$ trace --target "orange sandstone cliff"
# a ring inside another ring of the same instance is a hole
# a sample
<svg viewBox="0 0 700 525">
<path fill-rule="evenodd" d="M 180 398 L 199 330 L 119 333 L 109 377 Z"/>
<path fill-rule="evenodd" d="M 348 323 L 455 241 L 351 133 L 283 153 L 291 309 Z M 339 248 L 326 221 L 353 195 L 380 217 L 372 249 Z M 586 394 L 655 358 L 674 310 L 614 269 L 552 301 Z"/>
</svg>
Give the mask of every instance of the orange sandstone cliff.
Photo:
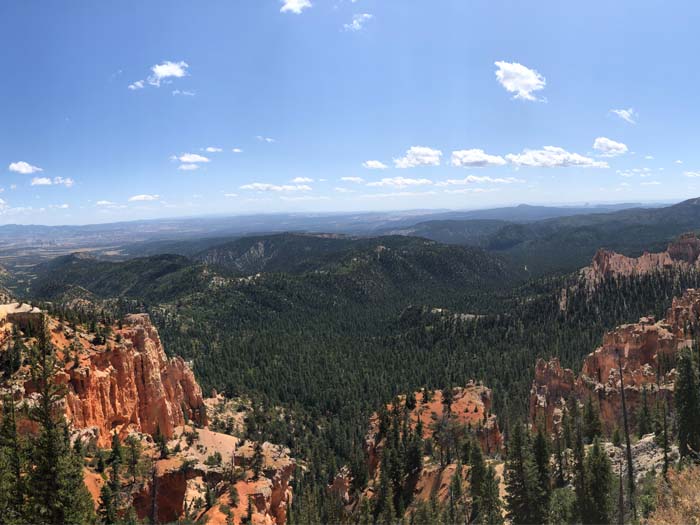
<svg viewBox="0 0 700 525">
<path fill-rule="evenodd" d="M 675 375 L 675 360 L 679 350 L 691 346 L 694 334 L 700 322 L 700 290 L 689 289 L 679 298 L 675 298 L 664 319 L 659 322 L 650 317 L 641 318 L 638 323 L 623 325 L 605 335 L 601 346 L 585 358 L 578 377 L 569 369 L 563 369 L 556 358 L 549 361 L 538 360 L 530 396 L 530 420 L 535 425 L 545 425 L 549 432 L 558 428 L 568 400 L 574 399 L 583 404 L 590 398 L 598 403 L 602 421 L 607 431 L 612 431 L 622 420 L 619 365 L 622 364 L 622 377 L 631 425 L 636 425 L 636 414 L 642 403 L 644 390 L 650 407 L 658 400 L 665 400 L 672 404 Z"/>
<path fill-rule="evenodd" d="M 430 391 L 426 400 L 422 391 L 414 393 L 416 406 L 408 410 L 408 424 L 413 431 L 420 420 L 422 427 L 422 436 L 425 441 L 433 438 L 436 426 L 447 419 L 454 426 L 462 426 L 465 432 L 473 435 L 486 455 L 493 455 L 501 452 L 503 445 L 503 438 L 499 428 L 496 415 L 491 412 L 492 400 L 492 393 L 490 389 L 474 382 L 469 382 L 466 386 L 452 389 L 452 402 L 447 414 L 442 390 Z M 448 487 L 456 470 L 460 464 L 455 462 L 442 465 L 425 455 L 421 469 L 411 483 L 414 498 L 412 506 L 405 510 L 408 516 L 417 503 L 429 501 L 433 495 L 443 502 L 448 499 Z M 380 477 L 382 452 L 384 448 L 384 439 L 380 434 L 380 415 L 374 414 L 370 419 L 369 430 L 365 439 L 365 445 L 370 477 L 369 484 L 362 497 L 372 498 Z M 350 480 L 348 471 L 342 471 L 329 487 L 346 503 L 350 503 L 349 492 Z M 398 396 L 396 401 L 402 410 L 406 407 L 407 396 Z M 468 467 L 462 466 L 463 479 L 468 479 Z M 390 403 L 387 407 L 389 414 L 395 407 Z"/>
<path fill-rule="evenodd" d="M 580 273 L 581 278 L 590 286 L 594 286 L 605 278 L 622 276 L 641 275 L 656 271 L 674 268 L 687 269 L 692 267 L 696 268 L 700 267 L 700 239 L 695 233 L 688 233 L 681 236 L 675 241 L 669 244 L 666 251 L 657 253 L 646 253 L 636 258 L 627 256 L 603 249 L 598 250 L 593 259 L 591 265 L 582 269 Z"/>
<path fill-rule="evenodd" d="M 268 443 L 262 444 L 263 471 L 256 477 L 251 469 L 255 443 L 208 429 L 207 407 L 220 416 L 226 401 L 221 396 L 205 400 L 192 371 L 181 357 L 166 357 L 158 332 L 147 314 L 129 314 L 117 325 L 100 327 L 102 338 L 80 326 L 70 326 L 30 306 L 16 304 L 0 305 L 0 352 L 13 344 L 13 332 L 16 328 L 27 346 L 36 342 L 30 334 L 36 334 L 45 319 L 59 365 L 54 379 L 66 387 L 64 410 L 75 439 L 81 440 L 93 465 L 97 448 L 109 448 L 114 434 L 123 440 L 131 436 L 139 441 L 145 463 L 145 473 L 135 480 L 122 479 L 123 513 L 131 506 L 139 519 L 157 523 L 202 519 L 211 524 L 240 523 L 250 514 L 254 525 L 285 525 L 292 496 L 291 481 L 296 465 L 287 448 Z M 0 381 L 0 393 L 11 394 L 19 404 L 33 403 L 35 387 L 25 366 L 11 377 Z M 97 506 L 104 477 L 86 465 L 84 472 L 85 482 Z M 158 431 L 165 437 L 169 451 L 167 459 L 162 459 L 152 436 Z M 236 506 L 229 499 L 231 485 L 237 489 L 240 500 Z M 214 494 L 215 502 L 210 508 L 205 505 L 207 493 Z M 33 425 L 28 422 L 23 427 L 28 432 L 34 431 Z M 219 457 L 219 462 L 212 462 L 211 457 Z M 236 411 L 236 418 L 245 416 Z"/>
<path fill-rule="evenodd" d="M 66 397 L 66 415 L 76 428 L 96 428 L 99 445 L 108 445 L 115 430 L 124 438 L 131 430 L 154 435 L 158 430 L 167 438 L 173 437 L 175 427 L 184 425 L 187 419 L 205 425 L 207 421 L 201 390 L 191 370 L 180 357 L 167 358 L 164 351 L 157 331 L 146 314 L 133 314 L 126 317 L 120 329 L 116 329 L 107 344 L 98 346 L 87 343 L 84 339 L 77 337 L 78 344 L 82 346 L 78 363 L 72 362 L 65 370 L 68 393 Z M 57 333 L 58 327 L 53 327 L 54 341 L 60 341 L 63 334 Z"/>
</svg>

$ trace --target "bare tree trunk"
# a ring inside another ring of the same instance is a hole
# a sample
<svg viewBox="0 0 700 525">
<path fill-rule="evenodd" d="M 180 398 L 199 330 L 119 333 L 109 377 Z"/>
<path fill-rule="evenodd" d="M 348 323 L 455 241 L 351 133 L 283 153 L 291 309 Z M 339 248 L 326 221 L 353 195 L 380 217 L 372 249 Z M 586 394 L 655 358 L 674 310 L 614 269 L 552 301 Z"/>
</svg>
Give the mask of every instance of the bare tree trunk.
<svg viewBox="0 0 700 525">
<path fill-rule="evenodd" d="M 630 436 L 625 397 L 623 373 L 622 370 L 621 356 L 618 350 L 618 362 L 620 378 L 621 401 L 623 413 L 623 420 L 626 443 L 626 449 L 628 470 L 629 501 L 634 521 L 636 521 L 635 487 L 634 470 L 632 457 Z"/>
</svg>

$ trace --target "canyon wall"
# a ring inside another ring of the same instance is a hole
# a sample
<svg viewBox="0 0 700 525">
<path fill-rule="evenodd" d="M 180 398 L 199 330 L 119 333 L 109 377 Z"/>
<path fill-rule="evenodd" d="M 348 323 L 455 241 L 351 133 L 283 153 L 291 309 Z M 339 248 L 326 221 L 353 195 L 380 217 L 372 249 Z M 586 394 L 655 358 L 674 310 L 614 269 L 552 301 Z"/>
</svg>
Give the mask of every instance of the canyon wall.
<svg viewBox="0 0 700 525">
<path fill-rule="evenodd" d="M 700 321 L 700 290 L 689 289 L 680 297 L 674 299 L 663 320 L 657 321 L 651 317 L 643 317 L 636 323 L 621 326 L 606 334 L 600 347 L 586 357 L 578 377 L 572 370 L 562 368 L 558 360 L 538 360 L 530 396 L 530 421 L 535 425 L 545 425 L 549 432 L 558 429 L 568 400 L 574 399 L 583 404 L 590 398 L 597 402 L 605 429 L 609 432 L 621 424 L 622 416 L 620 389 L 620 364 L 631 428 L 635 427 L 637 413 L 642 405 L 645 390 L 649 407 L 653 409 L 657 401 L 673 402 L 673 392 L 675 377 L 675 361 L 679 350 L 691 346 Z"/>
<path fill-rule="evenodd" d="M 73 360 L 67 364 L 58 378 L 67 385 L 66 415 L 76 429 L 95 428 L 100 447 L 110 444 L 112 432 L 117 432 L 122 438 L 134 431 L 153 435 L 159 431 L 167 438 L 172 437 L 175 427 L 184 425 L 189 419 L 205 426 L 207 419 L 201 390 L 191 370 L 179 356 L 167 359 L 157 331 L 146 314 L 134 314 L 125 317 L 120 328 L 116 327 L 104 345 L 96 345 L 78 333 L 74 333 L 52 321 L 51 328 L 53 342 L 65 353 L 73 346 Z"/>
</svg>

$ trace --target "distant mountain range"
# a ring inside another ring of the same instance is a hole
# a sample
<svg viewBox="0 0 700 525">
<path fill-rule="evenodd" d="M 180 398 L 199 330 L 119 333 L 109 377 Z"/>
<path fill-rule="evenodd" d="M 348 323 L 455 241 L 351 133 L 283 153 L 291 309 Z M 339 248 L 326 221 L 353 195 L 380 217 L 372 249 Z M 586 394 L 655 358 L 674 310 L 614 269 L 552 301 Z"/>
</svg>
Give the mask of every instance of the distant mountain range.
<svg viewBox="0 0 700 525">
<path fill-rule="evenodd" d="M 700 229 L 700 199 L 691 199 L 671 206 L 643 208 L 633 204 L 575 207 L 520 206 L 469 211 L 413 211 L 390 213 L 330 214 L 299 214 L 196 218 L 133 222 L 80 226 L 26 226 L 8 225 L 0 227 L 0 264 L 17 274 L 20 279 L 31 277 L 35 264 L 77 251 L 89 253 L 102 260 L 115 261 L 166 254 L 181 255 L 232 270 L 243 268 L 253 271 L 302 271 L 309 268 L 309 261 L 332 257 L 334 253 L 359 245 L 361 238 L 396 235 L 425 238 L 442 243 L 477 247 L 504 257 L 521 269 L 534 276 L 555 272 L 567 273 L 586 265 L 598 248 L 608 248 L 627 255 L 637 255 L 646 249 L 661 249 L 680 234 Z M 272 242 L 270 236 L 281 233 L 311 234 L 305 237 L 277 237 Z"/>
</svg>

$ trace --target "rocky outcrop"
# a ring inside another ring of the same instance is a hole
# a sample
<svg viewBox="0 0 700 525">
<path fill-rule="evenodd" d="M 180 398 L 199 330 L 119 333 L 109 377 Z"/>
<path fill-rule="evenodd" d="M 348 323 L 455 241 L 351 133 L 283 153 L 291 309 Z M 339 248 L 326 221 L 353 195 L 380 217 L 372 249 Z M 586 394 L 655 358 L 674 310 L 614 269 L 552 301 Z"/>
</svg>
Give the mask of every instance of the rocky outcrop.
<svg viewBox="0 0 700 525">
<path fill-rule="evenodd" d="M 434 422 L 447 416 L 454 422 L 463 425 L 475 435 L 485 454 L 490 455 L 500 452 L 503 444 L 503 440 L 495 414 L 491 413 L 492 399 L 491 389 L 471 381 L 464 387 L 457 387 L 452 390 L 453 399 L 450 408 L 449 414 L 445 414 L 445 405 L 442 391 L 438 390 L 429 393 L 429 399 L 424 399 L 424 393 L 420 391 L 414 394 L 416 401 L 415 407 L 409 411 L 409 421 L 411 428 L 415 429 L 417 422 L 421 420 L 423 431 L 423 439 L 431 438 L 434 431 Z M 380 419 L 378 414 L 374 414 L 370 419 L 370 424 L 365 443 L 365 447 L 368 457 L 370 473 L 374 473 L 378 465 L 383 444 L 379 431 Z M 401 407 L 405 407 L 406 395 L 397 397 Z M 393 408 L 393 404 L 389 404 L 387 408 L 390 413 Z"/>
<path fill-rule="evenodd" d="M 545 425 L 548 431 L 558 429 L 567 400 L 574 399 L 581 403 L 591 398 L 597 402 L 604 425 L 609 432 L 619 425 L 622 417 L 620 390 L 620 363 L 631 425 L 636 425 L 636 415 L 641 405 L 645 390 L 649 405 L 653 407 L 657 400 L 666 400 L 670 405 L 673 401 L 673 389 L 675 377 L 675 360 L 680 349 L 690 347 L 700 322 L 700 290 L 689 289 L 679 298 L 675 298 L 664 319 L 658 322 L 652 317 L 642 317 L 638 323 L 623 325 L 605 335 L 602 345 L 584 359 L 580 374 L 576 376 L 571 369 L 563 369 L 556 358 L 546 362 L 540 359 L 537 363 L 530 398 L 530 420 L 535 425 Z"/>
<path fill-rule="evenodd" d="M 180 357 L 167 358 L 156 329 L 146 314 L 134 314 L 125 317 L 121 328 L 116 328 L 104 345 L 94 345 L 75 333 L 71 342 L 77 349 L 78 360 L 66 366 L 64 379 L 68 388 L 66 399 L 66 415 L 76 429 L 97 428 L 98 445 L 105 446 L 109 444 L 112 433 L 116 431 L 123 437 L 132 431 L 154 434 L 159 431 L 167 438 L 172 437 L 175 427 L 184 425 L 188 419 L 203 425 L 207 422 L 201 390 L 191 370 Z M 68 351 L 69 346 L 60 346 L 64 335 L 59 326 L 53 326 L 54 341 L 59 343 L 58 347 Z"/>
<path fill-rule="evenodd" d="M 686 233 L 675 241 L 669 244 L 666 251 L 657 253 L 646 253 L 636 258 L 627 256 L 603 249 L 598 250 L 593 259 L 591 265 L 582 269 L 580 273 L 582 279 L 588 287 L 593 287 L 606 278 L 623 276 L 640 275 L 673 268 L 687 269 L 691 267 L 700 268 L 700 239 L 695 233 Z"/>
</svg>

